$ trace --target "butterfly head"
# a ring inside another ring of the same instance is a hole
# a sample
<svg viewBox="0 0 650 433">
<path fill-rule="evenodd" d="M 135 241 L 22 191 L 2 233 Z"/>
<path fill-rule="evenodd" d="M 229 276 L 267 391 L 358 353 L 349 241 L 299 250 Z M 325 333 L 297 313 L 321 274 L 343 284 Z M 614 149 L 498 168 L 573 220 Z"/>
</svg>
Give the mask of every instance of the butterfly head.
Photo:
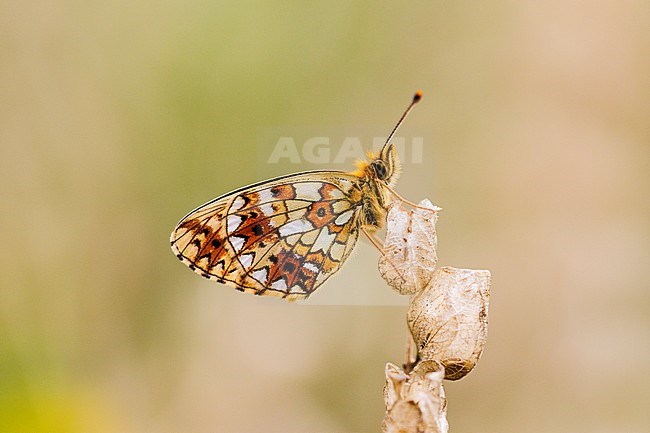
<svg viewBox="0 0 650 433">
<path fill-rule="evenodd" d="M 392 143 L 385 146 L 379 154 L 375 154 L 371 151 L 367 152 L 368 160 L 356 161 L 357 170 L 353 173 L 360 177 L 372 180 L 394 187 L 398 179 L 401 172 L 401 164 L 394 146 Z"/>
<path fill-rule="evenodd" d="M 383 148 L 380 154 L 370 160 L 369 165 L 371 178 L 372 177 L 387 184 L 392 187 L 395 186 L 401 172 L 401 165 L 394 144 L 390 143 Z"/>
</svg>

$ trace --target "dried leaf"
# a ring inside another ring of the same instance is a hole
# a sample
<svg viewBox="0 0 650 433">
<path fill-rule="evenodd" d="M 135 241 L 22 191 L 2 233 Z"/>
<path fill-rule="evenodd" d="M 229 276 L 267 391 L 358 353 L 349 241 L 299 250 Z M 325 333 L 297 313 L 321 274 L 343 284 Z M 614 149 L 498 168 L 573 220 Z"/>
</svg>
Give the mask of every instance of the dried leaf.
<svg viewBox="0 0 650 433">
<path fill-rule="evenodd" d="M 441 209 L 432 205 L 430 201 L 425 199 L 419 205 L 428 209 L 417 208 L 408 212 L 400 208 L 398 202 L 392 203 L 387 216 L 387 231 L 384 246 L 384 252 L 379 261 L 379 270 L 381 275 L 388 284 L 399 293 L 405 295 L 414 294 L 426 287 L 433 275 L 437 261 L 436 249 L 437 241 L 435 226 L 437 219 L 437 211 Z"/>
<path fill-rule="evenodd" d="M 470 372 L 476 364 L 484 348 L 487 336 L 490 276 L 490 272 L 485 270 L 456 269 L 451 267 L 444 267 L 436 270 L 431 283 L 412 300 L 407 316 L 407 322 L 417 346 L 420 359 L 439 361 L 445 368 L 445 379 L 458 380 Z"/>
<path fill-rule="evenodd" d="M 382 431 L 386 433 L 448 433 L 448 424 L 446 418 L 446 401 L 442 382 L 444 375 L 444 368 L 438 363 L 434 361 L 429 361 L 420 364 L 408 375 L 395 365 L 390 363 L 386 364 L 386 385 L 384 391 L 386 406 L 386 414 L 382 426 Z"/>
</svg>

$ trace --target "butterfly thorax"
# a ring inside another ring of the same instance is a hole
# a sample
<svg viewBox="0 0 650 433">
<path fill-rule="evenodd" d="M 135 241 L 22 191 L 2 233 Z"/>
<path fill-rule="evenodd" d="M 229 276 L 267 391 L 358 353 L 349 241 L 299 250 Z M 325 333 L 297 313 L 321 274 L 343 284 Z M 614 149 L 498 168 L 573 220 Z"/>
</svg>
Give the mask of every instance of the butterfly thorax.
<svg viewBox="0 0 650 433">
<path fill-rule="evenodd" d="M 389 202 L 389 189 L 386 187 L 394 187 L 401 171 L 401 166 L 396 153 L 394 146 L 390 144 L 383 148 L 378 156 L 368 151 L 368 156 L 369 160 L 357 162 L 357 170 L 351 173 L 361 179 L 361 187 L 363 198 L 361 223 L 368 231 L 373 232 L 381 228 L 385 220 L 386 208 Z"/>
<path fill-rule="evenodd" d="M 388 202 L 387 191 L 380 181 L 372 179 L 362 181 L 361 185 L 362 195 L 362 212 L 360 216 L 360 225 L 370 232 L 374 232 L 378 230 L 382 227 L 386 217 L 386 206 Z"/>
</svg>

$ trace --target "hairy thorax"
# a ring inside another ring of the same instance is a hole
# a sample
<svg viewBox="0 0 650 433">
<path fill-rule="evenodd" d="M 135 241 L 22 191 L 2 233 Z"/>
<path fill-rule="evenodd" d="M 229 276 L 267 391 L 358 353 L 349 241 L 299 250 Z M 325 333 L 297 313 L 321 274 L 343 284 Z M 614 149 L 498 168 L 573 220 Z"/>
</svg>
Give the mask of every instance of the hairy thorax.
<svg viewBox="0 0 650 433">
<path fill-rule="evenodd" d="M 366 179 L 362 185 L 362 191 L 363 197 L 362 206 L 361 225 L 368 231 L 372 233 L 380 230 L 384 223 L 386 215 L 386 208 L 388 199 L 385 187 L 378 181 L 374 179 Z"/>
</svg>

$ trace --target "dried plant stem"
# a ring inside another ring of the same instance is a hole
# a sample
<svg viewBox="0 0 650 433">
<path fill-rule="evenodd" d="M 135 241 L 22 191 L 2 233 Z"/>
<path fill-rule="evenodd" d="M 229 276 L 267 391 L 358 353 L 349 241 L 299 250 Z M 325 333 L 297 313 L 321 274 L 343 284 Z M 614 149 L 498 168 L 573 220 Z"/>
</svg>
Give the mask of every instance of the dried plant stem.
<svg viewBox="0 0 650 433">
<path fill-rule="evenodd" d="M 380 273 L 386 282 L 398 293 L 411 296 L 407 319 L 409 331 L 405 352 L 405 362 L 402 369 L 391 363 L 386 364 L 386 384 L 384 390 L 386 413 L 381 430 L 386 433 L 447 433 L 446 401 L 442 380 L 459 380 L 469 373 L 477 363 L 486 341 L 490 278 L 490 272 L 446 267 L 436 269 L 437 257 L 436 249 L 437 245 L 435 226 L 437 208 L 426 200 L 417 205 L 409 202 L 415 209 L 407 213 L 396 206 L 390 208 L 387 217 L 387 234 L 379 264 Z"/>
<path fill-rule="evenodd" d="M 403 366 L 405 372 L 409 373 L 413 370 L 416 365 L 417 361 L 417 348 L 414 340 L 412 336 L 409 331 L 407 338 L 405 354 L 405 362 Z"/>
</svg>

